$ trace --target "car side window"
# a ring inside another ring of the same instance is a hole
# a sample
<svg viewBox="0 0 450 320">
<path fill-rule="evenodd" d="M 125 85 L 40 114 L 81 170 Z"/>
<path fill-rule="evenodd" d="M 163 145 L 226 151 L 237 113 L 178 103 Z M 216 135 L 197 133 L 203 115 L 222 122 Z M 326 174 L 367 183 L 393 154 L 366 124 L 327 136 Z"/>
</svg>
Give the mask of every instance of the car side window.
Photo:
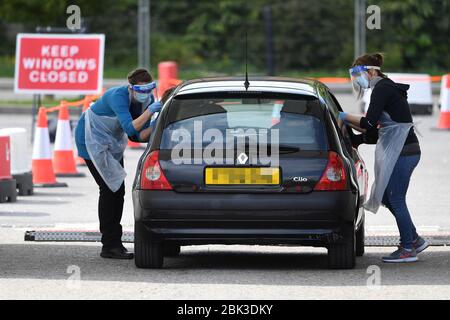
<svg viewBox="0 0 450 320">
<path fill-rule="evenodd" d="M 329 109 L 336 120 L 337 120 L 339 116 L 339 112 L 342 111 L 342 110 L 333 95 L 328 91 L 326 91 L 324 97 L 324 98 L 326 102 L 329 107 Z"/>
<path fill-rule="evenodd" d="M 327 91 L 325 97 L 327 103 L 329 107 L 329 109 L 337 121 L 339 114 L 342 110 L 342 109 L 334 95 L 331 92 Z M 342 125 L 340 128 L 341 137 L 345 146 L 347 150 L 351 155 L 353 151 L 351 136 L 353 133 L 352 129 L 346 125 Z"/>
</svg>

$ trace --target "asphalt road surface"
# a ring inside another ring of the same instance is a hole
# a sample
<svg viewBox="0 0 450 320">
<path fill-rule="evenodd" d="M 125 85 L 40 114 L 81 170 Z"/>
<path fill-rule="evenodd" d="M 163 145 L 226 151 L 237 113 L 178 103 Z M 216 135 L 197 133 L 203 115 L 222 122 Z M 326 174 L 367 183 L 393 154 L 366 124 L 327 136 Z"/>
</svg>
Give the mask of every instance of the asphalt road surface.
<svg viewBox="0 0 450 320">
<path fill-rule="evenodd" d="M 19 197 L 17 203 L 0 204 L 0 299 L 11 298 L 48 299 L 70 298 L 201 299 L 281 299 L 325 298 L 329 299 L 350 298 L 363 299 L 378 298 L 385 299 L 408 298 L 450 298 L 450 250 L 446 247 L 433 247 L 422 254 L 418 263 L 407 265 L 387 265 L 381 263 L 380 257 L 396 248 L 369 248 L 366 256 L 358 259 L 356 270 L 334 271 L 326 270 L 326 250 L 309 248 L 238 246 L 210 246 L 184 247 L 180 257 L 167 259 L 165 270 L 137 270 L 133 261 L 118 261 L 104 260 L 99 257 L 99 243 L 36 243 L 23 241 L 24 231 L 40 229 L 66 229 L 97 230 L 97 187 L 85 167 L 79 170 L 87 174 L 86 178 L 61 178 L 57 180 L 69 183 L 69 188 L 49 189 L 36 189 L 35 195 L 28 197 Z M 433 116 L 416 116 L 415 121 L 419 131 L 423 154 L 421 161 L 413 176 L 408 197 L 408 204 L 414 220 L 419 230 L 450 230 L 450 202 L 448 181 L 450 181 L 450 132 L 434 130 L 438 120 L 438 109 Z M 125 230 L 133 230 L 133 216 L 130 188 L 141 150 L 126 150 L 127 187 L 123 223 Z M 387 210 L 381 209 L 377 215 L 367 214 L 368 231 L 396 231 L 394 219 Z M 11 127 L 31 128 L 30 116 L 0 115 L 0 128 Z M 347 112 L 358 112 L 357 104 L 351 95 L 338 95 L 338 99 Z M 374 146 L 362 146 L 360 150 L 372 174 Z"/>
<path fill-rule="evenodd" d="M 278 247 L 232 246 L 209 246 L 183 247 L 180 257 L 166 259 L 165 270 L 144 270 L 136 269 L 133 261 L 113 261 L 100 258 L 98 244 L 69 244 L 23 243 L 21 239 L 23 235 L 19 230 L 4 229 L 0 238 L 0 299 L 200 299 L 369 299 L 373 298 L 386 299 L 404 298 L 409 299 L 448 299 L 450 295 L 450 248 L 434 247 L 421 254 L 419 263 L 404 265 L 387 265 L 380 262 L 380 255 L 390 252 L 393 248 L 369 248 L 366 256 L 358 259 L 357 267 L 353 270 L 326 270 L 326 251 L 322 249 Z"/>
</svg>

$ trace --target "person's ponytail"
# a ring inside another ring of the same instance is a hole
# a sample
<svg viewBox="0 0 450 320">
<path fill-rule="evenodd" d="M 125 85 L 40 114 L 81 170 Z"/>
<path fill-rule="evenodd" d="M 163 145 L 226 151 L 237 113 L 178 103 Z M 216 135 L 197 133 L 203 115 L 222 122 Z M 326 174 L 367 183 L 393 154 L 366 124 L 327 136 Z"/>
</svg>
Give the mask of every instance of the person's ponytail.
<svg viewBox="0 0 450 320">
<path fill-rule="evenodd" d="M 383 54 L 379 53 L 376 53 L 372 55 L 374 61 L 376 61 L 376 66 L 382 67 L 382 66 L 384 62 L 384 58 Z"/>
</svg>

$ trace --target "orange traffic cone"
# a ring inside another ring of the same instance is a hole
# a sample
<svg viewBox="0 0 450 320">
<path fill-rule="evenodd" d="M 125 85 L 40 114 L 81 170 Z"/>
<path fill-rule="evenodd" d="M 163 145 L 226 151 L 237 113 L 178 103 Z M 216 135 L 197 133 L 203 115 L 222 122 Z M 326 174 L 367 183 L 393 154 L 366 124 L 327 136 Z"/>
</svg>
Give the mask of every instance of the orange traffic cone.
<svg viewBox="0 0 450 320">
<path fill-rule="evenodd" d="M 88 108 L 89 110 L 90 106 L 94 103 L 92 101 L 93 97 L 91 96 L 86 96 L 84 100 L 83 105 L 82 112 L 85 112 Z M 76 165 L 79 166 L 86 166 L 86 163 L 84 159 L 78 156 L 76 156 L 75 159 Z"/>
<path fill-rule="evenodd" d="M 54 171 L 57 177 L 82 177 L 86 175 L 77 171 L 75 162 L 74 153 L 72 147 L 72 137 L 70 125 L 70 116 L 68 108 L 66 104 L 62 101 L 59 113 L 55 142 L 55 145 L 53 157 L 53 161 Z"/>
<path fill-rule="evenodd" d="M 92 97 L 90 96 L 86 96 L 84 100 L 83 105 L 82 112 L 84 112 L 88 109 L 89 109 L 92 104 L 93 104 L 92 99 Z"/>
<path fill-rule="evenodd" d="M 32 162 L 33 183 L 35 187 L 67 187 L 67 183 L 60 183 L 56 181 L 51 157 L 50 142 L 46 110 L 42 106 L 39 110 L 38 119 L 34 139 Z"/>
<path fill-rule="evenodd" d="M 450 75 L 446 75 L 442 77 L 441 94 L 441 107 L 439 120 L 438 125 L 438 129 L 450 129 Z"/>
<path fill-rule="evenodd" d="M 131 149 L 144 149 L 144 148 L 141 143 L 137 142 L 134 142 L 130 140 L 128 140 L 128 147 Z"/>
<path fill-rule="evenodd" d="M 178 66 L 176 62 L 170 61 L 163 61 L 158 64 L 158 87 L 157 92 L 160 99 L 166 91 L 172 87 L 177 86 L 182 81 L 178 79 Z"/>
<path fill-rule="evenodd" d="M 75 157 L 75 162 L 77 166 L 87 166 L 85 160 L 82 158 L 78 156 Z"/>
</svg>

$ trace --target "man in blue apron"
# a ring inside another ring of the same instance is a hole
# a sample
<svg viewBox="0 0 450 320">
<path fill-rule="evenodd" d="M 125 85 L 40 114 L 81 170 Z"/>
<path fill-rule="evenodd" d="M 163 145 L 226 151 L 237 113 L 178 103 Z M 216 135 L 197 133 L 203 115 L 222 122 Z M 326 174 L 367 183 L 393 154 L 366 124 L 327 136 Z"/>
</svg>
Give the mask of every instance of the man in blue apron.
<svg viewBox="0 0 450 320">
<path fill-rule="evenodd" d="M 153 129 L 150 123 L 153 114 L 161 110 L 161 102 L 156 102 L 152 93 L 156 86 L 149 72 L 144 69 L 138 69 L 131 72 L 128 76 L 128 85 L 112 88 L 106 91 L 101 98 L 86 111 L 82 115 L 77 126 L 75 136 L 79 156 L 84 159 L 91 173 L 99 187 L 99 195 L 98 210 L 103 247 L 100 255 L 104 258 L 127 259 L 132 259 L 133 255 L 123 245 L 121 240 L 122 234 L 122 227 L 120 223 L 123 210 L 125 190 L 124 181 L 126 174 L 124 170 L 123 156 L 127 143 L 127 136 L 134 141 L 147 142 Z"/>
</svg>

